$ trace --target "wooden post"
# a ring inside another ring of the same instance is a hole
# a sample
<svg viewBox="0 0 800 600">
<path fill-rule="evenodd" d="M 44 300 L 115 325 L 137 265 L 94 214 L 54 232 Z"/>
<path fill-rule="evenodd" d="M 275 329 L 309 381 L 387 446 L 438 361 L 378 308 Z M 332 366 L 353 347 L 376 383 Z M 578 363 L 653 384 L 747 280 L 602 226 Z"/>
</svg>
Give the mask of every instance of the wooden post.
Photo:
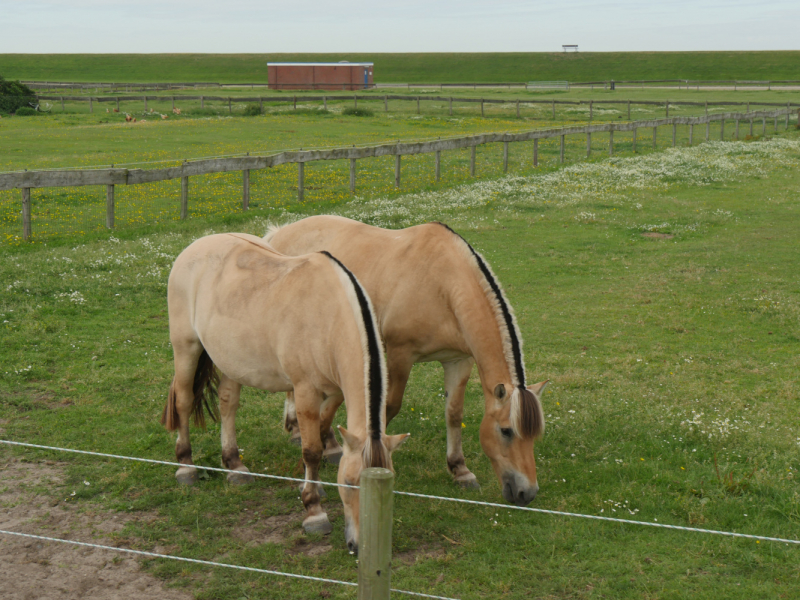
<svg viewBox="0 0 800 600">
<path fill-rule="evenodd" d="M 400 187 L 401 179 L 401 156 L 399 153 L 395 155 L 395 187 L 398 188 Z"/>
<path fill-rule="evenodd" d="M 304 199 L 304 162 L 298 162 L 298 199 L 301 203 Z"/>
<path fill-rule="evenodd" d="M 232 104 L 231 99 L 232 98 L 228 97 L 229 110 L 229 114 L 232 114 Z"/>
<path fill-rule="evenodd" d="M 739 119 L 736 119 L 735 122 L 735 138 L 738 142 L 739 138 Z"/>
<path fill-rule="evenodd" d="M 326 112 L 327 110 L 327 100 L 326 96 L 323 96 L 323 108 Z"/>
<path fill-rule="evenodd" d="M 538 166 L 538 144 L 539 140 L 540 139 L 536 138 L 533 141 L 533 166 L 536 167 Z"/>
<path fill-rule="evenodd" d="M 720 121 L 721 128 L 720 129 L 720 140 L 723 141 L 724 141 L 724 129 L 725 121 L 724 119 Z"/>
<path fill-rule="evenodd" d="M 93 113 L 93 99 L 90 95 L 89 100 L 90 114 Z"/>
<path fill-rule="evenodd" d="M 189 184 L 188 176 L 183 176 L 185 177 L 181 177 L 181 203 L 180 216 L 181 220 L 186 220 L 188 217 L 188 182 Z"/>
<path fill-rule="evenodd" d="M 676 123 L 673 123 L 672 128 L 672 147 L 676 147 L 677 124 Z"/>
<path fill-rule="evenodd" d="M 614 142 L 613 141 L 613 125 L 609 130 L 609 156 L 613 156 L 614 149 L 613 146 Z"/>
<path fill-rule="evenodd" d="M 507 174 L 508 168 L 508 161 L 509 141 L 508 143 L 507 141 L 503 143 L 503 172 Z"/>
<path fill-rule="evenodd" d="M 591 122 L 593 119 L 593 102 L 594 101 L 590 100 L 589 105 L 589 121 Z"/>
<path fill-rule="evenodd" d="M 293 110 L 296 110 L 296 106 L 297 100 L 296 96 L 293 96 Z"/>
<path fill-rule="evenodd" d="M 689 146 L 691 147 L 693 144 L 693 129 L 694 125 L 690 123 L 689 128 Z"/>
<path fill-rule="evenodd" d="M 631 116 L 630 111 L 631 103 L 629 99 L 627 102 L 627 120 L 629 121 L 631 120 Z"/>
<path fill-rule="evenodd" d="M 201 109 L 204 109 L 204 96 L 201 95 L 200 97 L 201 105 Z"/>
<path fill-rule="evenodd" d="M 417 106 L 417 114 L 420 114 L 420 97 L 418 96 L 416 100 Z"/>
<path fill-rule="evenodd" d="M 30 188 L 22 188 L 22 206 L 23 228 L 23 240 L 28 241 L 31 237 L 32 233 L 31 228 L 31 199 Z"/>
<path fill-rule="evenodd" d="M 351 157 L 350 162 L 350 190 L 351 194 L 355 195 L 356 179 L 356 159 Z"/>
<path fill-rule="evenodd" d="M 260 114 L 262 114 L 264 113 L 263 106 L 263 97 L 259 97 L 259 108 Z"/>
<path fill-rule="evenodd" d="M 441 151 L 437 150 L 435 153 L 435 181 L 438 182 L 440 181 L 440 175 L 441 155 Z"/>
<path fill-rule="evenodd" d="M 250 170 L 245 168 L 242 172 L 243 176 L 243 190 L 242 207 L 244 211 L 249 210 L 250 190 Z"/>
<path fill-rule="evenodd" d="M 147 97 L 145 94 L 144 99 L 144 111 L 146 112 L 148 110 L 147 101 Z"/>
<path fill-rule="evenodd" d="M 560 137 L 560 164 L 564 164 L 565 150 L 565 135 L 562 134 Z"/>
<path fill-rule="evenodd" d="M 173 95 L 171 98 L 172 106 L 173 111 L 175 108 L 175 98 Z"/>
<path fill-rule="evenodd" d="M 484 101 L 485 100 L 481 99 L 481 117 L 484 117 Z"/>
<path fill-rule="evenodd" d="M 705 104 L 705 116 L 708 117 L 708 102 L 706 99 Z"/>
<path fill-rule="evenodd" d="M 762 118 L 762 135 L 763 137 L 766 133 L 766 118 L 764 115 Z"/>
<path fill-rule="evenodd" d="M 357 95 L 354 94 L 354 109 L 357 109 Z"/>
<path fill-rule="evenodd" d="M 774 118 L 774 132 L 777 133 L 778 131 L 778 119 L 776 115 Z"/>
<path fill-rule="evenodd" d="M 120 106 L 120 100 L 118 96 L 116 99 L 116 106 L 117 112 L 119 112 Z M 63 110 L 63 107 L 62 108 Z"/>
<path fill-rule="evenodd" d="M 106 186 L 106 227 L 109 229 L 113 229 L 115 225 L 115 205 L 114 200 L 115 186 L 112 184 Z"/>
<path fill-rule="evenodd" d="M 634 127 L 632 137 L 632 149 L 633 153 L 636 153 L 637 132 L 637 128 Z"/>
<path fill-rule="evenodd" d="M 656 149 L 657 145 L 657 126 L 653 126 L 653 139 L 652 141 L 653 149 Z"/>
<path fill-rule="evenodd" d="M 476 145 L 472 145 L 470 151 L 470 176 L 473 177 L 475 176 L 476 168 Z"/>
<path fill-rule="evenodd" d="M 587 132 L 586 137 L 586 154 L 587 158 L 589 158 L 591 154 L 591 132 Z"/>
<path fill-rule="evenodd" d="M 61 103 L 62 113 L 65 109 L 64 102 L 64 97 L 62 96 L 60 97 Z"/>
<path fill-rule="evenodd" d="M 751 138 L 753 136 L 754 128 L 754 120 L 751 116 L 749 123 L 749 134 Z"/>
<path fill-rule="evenodd" d="M 706 124 L 706 128 L 705 141 L 708 142 L 710 137 L 710 121 L 707 121 Z"/>
<path fill-rule="evenodd" d="M 453 110 L 452 106 L 453 102 L 453 98 L 451 96 L 449 99 L 449 115 L 452 116 L 453 114 Z"/>
<path fill-rule="evenodd" d="M 518 99 L 516 102 L 516 117 L 519 118 L 520 118 L 520 102 Z M 788 117 L 787 119 L 787 125 L 788 123 Z"/>
<path fill-rule="evenodd" d="M 381 468 L 366 468 L 361 473 L 359 497 L 359 518 L 360 530 L 359 537 L 358 600 L 389 600 L 390 596 L 392 532 L 393 486 L 394 475 L 390 470 Z"/>
<path fill-rule="evenodd" d="M 556 118 L 555 100 L 553 100 L 552 103 L 552 119 L 555 120 Z"/>
<path fill-rule="evenodd" d="M 665 113 L 666 118 L 669 118 L 669 102 L 667 99 L 665 106 Z"/>
</svg>

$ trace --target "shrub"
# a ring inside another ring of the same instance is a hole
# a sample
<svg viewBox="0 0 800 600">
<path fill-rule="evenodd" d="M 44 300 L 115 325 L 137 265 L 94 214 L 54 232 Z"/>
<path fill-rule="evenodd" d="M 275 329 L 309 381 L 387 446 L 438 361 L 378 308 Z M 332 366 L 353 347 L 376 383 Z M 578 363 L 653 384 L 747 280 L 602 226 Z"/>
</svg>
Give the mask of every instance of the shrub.
<svg viewBox="0 0 800 600">
<path fill-rule="evenodd" d="M 261 107 L 257 104 L 247 104 L 244 109 L 243 115 L 248 116 L 260 116 L 262 112 Z"/>
<path fill-rule="evenodd" d="M 17 81 L 11 81 L 5 80 L 0 74 L 0 112 L 7 113 L 13 113 L 22 107 L 30 108 L 29 103 L 36 103 L 36 97 L 34 91 L 25 85 Z"/>
<path fill-rule="evenodd" d="M 15 116 L 35 116 L 39 114 L 36 110 L 29 106 L 23 106 L 16 109 Z"/>
<path fill-rule="evenodd" d="M 369 117 L 374 116 L 374 112 L 372 110 L 364 108 L 347 107 L 343 110 L 342 114 L 350 116 Z"/>
</svg>

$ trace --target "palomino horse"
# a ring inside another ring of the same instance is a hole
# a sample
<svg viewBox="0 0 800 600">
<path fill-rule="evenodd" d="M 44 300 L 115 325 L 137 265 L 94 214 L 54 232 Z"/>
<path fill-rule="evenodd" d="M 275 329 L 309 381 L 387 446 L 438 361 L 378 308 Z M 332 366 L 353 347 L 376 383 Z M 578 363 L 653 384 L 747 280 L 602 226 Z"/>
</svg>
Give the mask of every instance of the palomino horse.
<svg viewBox="0 0 800 600">
<path fill-rule="evenodd" d="M 294 390 L 306 480 L 316 480 L 323 451 L 321 432 L 327 433 L 337 408 L 345 401 L 347 412 L 347 429 L 340 428 L 345 443 L 338 476 L 339 483 L 357 486 L 362 468 L 374 466 L 392 468 L 391 454 L 407 435 L 385 436 L 386 369 L 375 316 L 370 301 L 353 274 L 327 252 L 289 258 L 277 253 L 256 236 L 241 234 L 217 234 L 196 240 L 177 257 L 169 278 L 168 295 L 170 337 L 174 352 L 175 373 L 162 420 L 168 430 L 179 430 L 175 453 L 182 466 L 175 474 L 179 482 L 192 484 L 198 475 L 192 461 L 188 422 L 193 414 L 196 425 L 204 425 L 203 407 L 215 418 L 208 401 L 216 385 L 220 402 L 222 457 L 224 467 L 238 471 L 227 476 L 233 482 L 243 482 L 252 478 L 240 459 L 234 424 L 242 385 L 275 392 Z M 308 513 L 303 523 L 305 531 L 329 533 L 332 527 L 320 504 L 319 485 L 305 482 L 301 497 Z M 347 546 L 352 550 L 358 546 L 358 490 L 339 488 L 345 511 Z"/>
<path fill-rule="evenodd" d="M 432 223 L 401 230 L 386 230 L 336 216 L 313 216 L 282 227 L 271 227 L 264 239 L 277 250 L 291 256 L 326 249 L 338 257 L 357 276 L 371 298 L 386 347 L 389 376 L 387 423 L 398 413 L 412 365 L 417 362 L 438 361 L 444 366 L 447 434 L 447 464 L 456 481 L 466 487 L 478 487 L 476 477 L 466 468 L 461 439 L 464 394 L 473 364 L 477 363 L 485 400 L 485 413 L 480 429 L 480 442 L 502 485 L 505 500 L 526 506 L 538 492 L 533 440 L 543 434 L 544 420 L 539 395 L 547 382 L 526 386 L 522 344 L 514 313 L 488 263 L 464 239 L 442 223 Z M 289 399 L 284 423 L 288 430 L 294 427 L 292 406 Z"/>
</svg>

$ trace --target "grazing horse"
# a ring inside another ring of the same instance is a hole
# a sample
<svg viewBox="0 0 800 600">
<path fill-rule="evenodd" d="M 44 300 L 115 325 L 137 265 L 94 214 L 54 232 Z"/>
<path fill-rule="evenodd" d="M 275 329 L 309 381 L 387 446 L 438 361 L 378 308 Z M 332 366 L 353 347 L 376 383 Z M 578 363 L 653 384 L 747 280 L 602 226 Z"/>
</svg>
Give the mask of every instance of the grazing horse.
<svg viewBox="0 0 800 600">
<path fill-rule="evenodd" d="M 477 479 L 465 465 L 461 436 L 464 395 L 473 364 L 477 363 L 485 400 L 485 412 L 480 428 L 480 442 L 501 483 L 505 500 L 526 506 L 538 492 L 533 442 L 544 431 L 544 418 L 539 396 L 547 382 L 526 386 L 522 342 L 514 313 L 487 261 L 460 236 L 442 223 L 431 223 L 400 230 L 386 230 L 336 216 L 313 216 L 282 227 L 271 227 L 264 239 L 278 251 L 292 256 L 325 249 L 338 257 L 358 278 L 372 300 L 386 348 L 389 379 L 386 423 L 399 412 L 406 383 L 413 363 L 439 361 L 444 368 L 447 438 L 447 464 L 456 481 L 465 487 L 478 487 Z M 289 430 L 296 428 L 289 396 L 285 413 L 285 427 Z"/>
<path fill-rule="evenodd" d="M 345 401 L 347 413 L 347 429 L 339 428 L 345 442 L 338 477 L 340 483 L 357 486 L 362 468 L 378 466 L 392 469 L 391 454 L 407 436 L 385 436 L 386 369 L 375 316 L 369 299 L 353 274 L 327 252 L 289 258 L 276 252 L 258 237 L 245 234 L 217 234 L 198 239 L 182 252 L 174 263 L 168 282 L 169 335 L 173 347 L 175 371 L 162 421 L 169 431 L 179 430 L 175 454 L 182 465 L 175 474 L 180 483 L 192 484 L 197 478 L 197 470 L 192 462 L 188 423 L 193 415 L 196 425 L 204 426 L 204 409 L 216 420 L 212 397 L 215 391 L 219 396 L 223 466 L 237 472 L 228 474 L 229 481 L 240 484 L 253 478 L 240 459 L 234 421 L 242 385 L 275 392 L 294 390 L 306 480 L 317 480 L 323 449 L 321 432 L 327 433 L 337 408 Z M 333 529 L 320 504 L 319 485 L 305 482 L 301 497 L 308 514 L 303 523 L 305 531 L 328 533 Z M 352 550 L 358 547 L 358 490 L 339 488 L 345 511 L 347 545 Z"/>
</svg>

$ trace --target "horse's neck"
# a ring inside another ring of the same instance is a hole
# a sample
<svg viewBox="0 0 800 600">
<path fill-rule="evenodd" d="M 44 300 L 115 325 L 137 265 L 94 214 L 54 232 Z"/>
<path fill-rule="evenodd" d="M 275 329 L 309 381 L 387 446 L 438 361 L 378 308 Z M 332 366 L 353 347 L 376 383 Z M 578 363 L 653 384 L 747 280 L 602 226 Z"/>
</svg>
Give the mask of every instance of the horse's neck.
<svg viewBox="0 0 800 600">
<path fill-rule="evenodd" d="M 464 282 L 459 293 L 451 296 L 451 305 L 467 346 L 478 367 L 481 380 L 491 387 L 497 383 L 509 381 L 511 373 L 505 352 L 502 333 L 495 313 L 485 293 L 477 281 Z"/>
</svg>

